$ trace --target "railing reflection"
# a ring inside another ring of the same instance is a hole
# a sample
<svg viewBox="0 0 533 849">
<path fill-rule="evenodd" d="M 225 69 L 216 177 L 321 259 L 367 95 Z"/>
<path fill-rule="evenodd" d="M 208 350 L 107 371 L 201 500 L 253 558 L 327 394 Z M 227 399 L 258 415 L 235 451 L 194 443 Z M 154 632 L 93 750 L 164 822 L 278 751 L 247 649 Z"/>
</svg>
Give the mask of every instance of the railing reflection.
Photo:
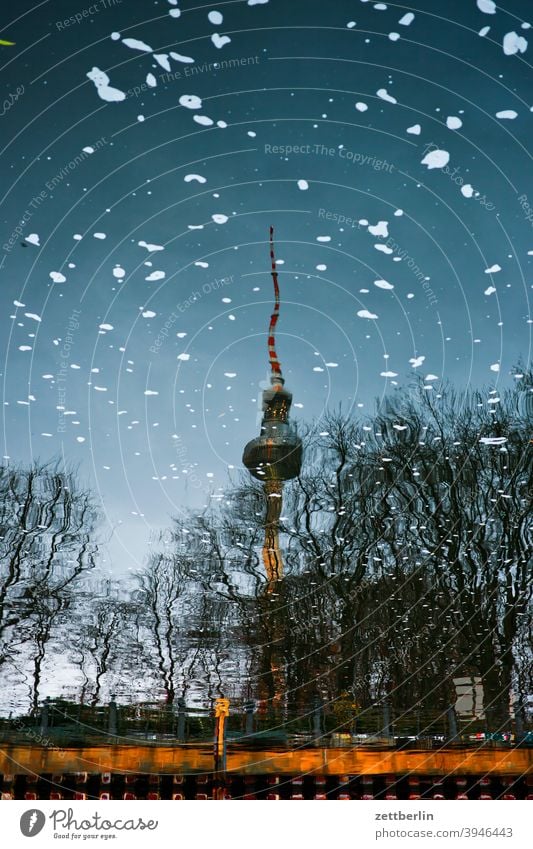
<svg viewBox="0 0 533 849">
<path fill-rule="evenodd" d="M 271 703 L 232 699 L 225 727 L 228 746 L 300 748 L 317 746 L 340 747 L 362 746 L 384 748 L 436 748 L 461 745 L 533 746 L 533 723 L 518 716 L 510 729 L 488 727 L 486 719 L 458 717 L 453 706 L 443 710 L 415 708 L 399 712 L 386 702 L 359 709 L 340 698 L 324 704 L 318 697 L 294 716 Z M 114 699 L 108 704 L 95 707 L 48 699 L 37 714 L 0 719 L 0 741 L 11 744 L 35 744 L 47 747 L 146 743 L 161 744 L 212 744 L 215 732 L 215 701 L 198 707 L 187 705 L 184 698 L 179 698 L 173 706 L 157 703 L 117 704 Z"/>
</svg>

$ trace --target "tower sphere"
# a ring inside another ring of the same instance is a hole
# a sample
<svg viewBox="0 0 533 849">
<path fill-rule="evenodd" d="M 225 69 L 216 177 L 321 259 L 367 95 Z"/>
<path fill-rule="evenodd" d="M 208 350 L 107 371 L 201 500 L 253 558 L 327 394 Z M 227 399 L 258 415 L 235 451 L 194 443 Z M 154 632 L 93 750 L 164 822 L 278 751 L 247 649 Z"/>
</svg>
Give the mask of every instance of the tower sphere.
<svg viewBox="0 0 533 849">
<path fill-rule="evenodd" d="M 299 476 L 302 462 L 302 442 L 289 423 L 288 418 L 293 395 L 284 387 L 282 378 L 274 375 L 271 379 L 271 388 L 263 391 L 263 416 L 260 435 L 246 444 L 243 455 L 243 462 L 252 476 L 264 482 L 275 480 L 284 481 Z"/>
</svg>

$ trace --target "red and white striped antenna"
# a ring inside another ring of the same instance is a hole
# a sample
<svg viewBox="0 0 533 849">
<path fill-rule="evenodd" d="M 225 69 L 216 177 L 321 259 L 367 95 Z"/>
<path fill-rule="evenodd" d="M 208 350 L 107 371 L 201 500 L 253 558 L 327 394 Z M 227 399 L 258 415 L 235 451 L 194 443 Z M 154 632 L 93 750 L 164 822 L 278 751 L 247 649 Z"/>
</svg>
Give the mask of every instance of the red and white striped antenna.
<svg viewBox="0 0 533 849">
<path fill-rule="evenodd" d="M 274 308 L 270 320 L 268 339 L 268 351 L 271 370 L 271 377 L 277 382 L 283 382 L 281 366 L 277 356 L 275 345 L 275 330 L 279 316 L 280 308 L 280 293 L 274 251 L 274 244 L 273 240 L 274 228 L 270 225 L 270 241 L 271 273 L 273 281 L 275 299 Z"/>
</svg>

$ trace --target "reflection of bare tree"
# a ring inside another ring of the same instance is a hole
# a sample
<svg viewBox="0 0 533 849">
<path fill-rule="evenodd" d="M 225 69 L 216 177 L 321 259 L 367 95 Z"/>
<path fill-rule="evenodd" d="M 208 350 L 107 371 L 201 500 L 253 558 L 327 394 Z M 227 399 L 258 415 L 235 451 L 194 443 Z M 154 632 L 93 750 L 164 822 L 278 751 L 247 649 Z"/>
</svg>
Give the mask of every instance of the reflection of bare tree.
<svg viewBox="0 0 533 849">
<path fill-rule="evenodd" d="M 0 544 L 0 666 L 3 675 L 15 670 L 23 663 L 25 654 L 31 650 L 33 656 L 30 689 L 32 707 L 37 707 L 47 649 L 54 631 L 70 605 L 77 582 L 95 565 L 96 546 L 93 537 L 96 521 L 96 511 L 90 495 L 78 488 L 74 474 L 61 472 L 56 467 L 36 465 L 27 470 L 15 467 L 0 468 L 0 526 L 2 530 Z"/>
<path fill-rule="evenodd" d="M 420 385 L 418 395 L 402 408 L 402 414 L 409 426 L 406 439 L 395 437 L 389 428 L 394 411 L 384 423 L 381 446 L 390 459 L 386 472 L 391 483 L 384 484 L 385 496 L 402 516 L 394 532 L 395 541 L 404 540 L 413 554 L 420 578 L 427 574 L 436 590 L 426 598 L 428 617 L 438 615 L 438 638 L 444 649 L 450 672 L 482 675 L 487 713 L 493 727 L 503 724 L 508 714 L 515 646 L 531 597 L 532 528 L 531 523 L 531 458 L 529 422 L 520 414 L 518 400 L 521 389 L 501 393 L 477 391 L 461 398 L 448 389 L 437 398 Z"/>
<path fill-rule="evenodd" d="M 226 554 L 218 533 L 204 516 L 191 516 L 187 522 L 176 522 L 172 532 L 172 547 L 164 553 L 155 551 L 136 576 L 136 612 L 144 661 L 147 665 L 144 672 L 153 678 L 157 691 L 162 692 L 167 705 L 173 704 L 177 696 L 191 691 L 209 696 L 223 693 L 223 673 L 221 667 L 230 659 L 224 647 L 228 638 L 226 634 L 226 604 L 222 595 L 212 592 L 210 582 L 217 580 L 217 575 L 226 574 L 222 564 Z"/>
<path fill-rule="evenodd" d="M 121 599 L 119 588 L 106 581 L 102 588 L 90 585 L 78 594 L 76 604 L 68 613 L 71 618 L 69 630 L 69 642 L 73 661 L 80 671 L 82 679 L 79 697 L 81 705 L 88 701 L 93 707 L 102 701 L 102 689 L 105 681 L 109 692 L 118 687 L 123 689 L 125 675 L 121 675 L 126 656 L 133 660 L 136 645 L 133 615 L 135 610 L 131 603 Z"/>
<path fill-rule="evenodd" d="M 149 653 L 153 655 L 159 683 L 167 704 L 173 704 L 176 693 L 176 677 L 180 669 L 182 628 L 178 617 L 179 603 L 184 593 L 184 580 L 186 573 L 184 560 L 178 555 L 156 554 L 149 558 L 147 565 L 138 576 L 139 588 L 137 596 L 141 619 L 149 646 Z"/>
<path fill-rule="evenodd" d="M 488 717 L 494 728 L 508 717 L 510 686 L 525 688 L 528 649 L 524 650 L 529 614 L 532 543 L 530 515 L 531 468 L 528 423 L 516 404 L 520 388 L 497 395 L 492 391 L 459 396 L 445 387 L 438 396 L 421 383 L 389 400 L 372 421 L 360 425 L 339 415 L 327 416 L 319 436 L 306 436 L 306 465 L 298 479 L 286 485 L 284 515 L 279 518 L 286 577 L 268 594 L 264 594 L 259 549 L 265 522 L 265 496 L 259 485 L 245 483 L 226 497 L 223 507 L 189 523 L 188 546 L 195 554 L 195 572 L 206 600 L 223 599 L 240 636 L 241 654 L 257 686 L 256 693 L 279 703 L 279 684 L 283 681 L 285 705 L 295 709 L 317 692 L 329 700 L 345 690 L 355 691 L 360 705 L 387 696 L 399 710 L 415 705 L 443 708 L 454 701 L 453 678 L 462 675 L 482 675 Z"/>
<path fill-rule="evenodd" d="M 27 679 L 36 706 L 50 644 L 68 636 L 71 654 L 82 675 L 81 700 L 95 704 L 112 691 L 142 693 L 173 706 L 183 692 L 193 701 L 220 696 L 255 696 L 283 717 L 305 714 L 316 695 L 329 702 L 351 692 L 362 709 L 385 697 L 398 713 L 416 706 L 443 710 L 455 700 L 453 678 L 481 676 L 486 716 L 493 729 L 507 723 L 511 696 L 522 706 L 531 688 L 531 564 L 532 560 L 530 412 L 523 402 L 524 386 L 533 385 L 529 372 L 523 382 L 505 393 L 481 392 L 460 396 L 444 386 L 438 393 L 421 383 L 391 397 L 368 422 L 356 422 L 339 414 L 326 415 L 318 432 L 305 434 L 306 462 L 299 476 L 285 484 L 281 515 L 275 517 L 276 537 L 284 563 L 283 580 L 266 582 L 262 559 L 268 496 L 261 483 L 245 478 L 209 510 L 178 520 L 135 577 L 133 587 L 91 589 L 81 578 L 94 563 L 94 513 L 87 495 L 77 493 L 73 481 L 50 470 L 3 473 L 0 521 L 3 529 L 0 595 L 0 660 L 7 681 L 34 649 Z"/>
</svg>

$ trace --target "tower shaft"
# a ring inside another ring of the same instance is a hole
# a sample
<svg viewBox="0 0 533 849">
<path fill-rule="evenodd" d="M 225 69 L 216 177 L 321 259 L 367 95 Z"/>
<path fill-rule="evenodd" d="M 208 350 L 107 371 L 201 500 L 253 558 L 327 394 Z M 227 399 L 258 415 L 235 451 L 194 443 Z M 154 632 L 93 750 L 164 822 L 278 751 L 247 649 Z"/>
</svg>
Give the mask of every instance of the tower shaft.
<svg viewBox="0 0 533 849">
<path fill-rule="evenodd" d="M 283 486 L 281 481 L 275 479 L 264 483 L 264 488 L 267 504 L 267 509 L 265 521 L 265 537 L 263 549 L 263 562 L 267 579 L 270 584 L 283 578 L 283 561 L 279 541 L 279 520 L 281 515 Z"/>
</svg>

